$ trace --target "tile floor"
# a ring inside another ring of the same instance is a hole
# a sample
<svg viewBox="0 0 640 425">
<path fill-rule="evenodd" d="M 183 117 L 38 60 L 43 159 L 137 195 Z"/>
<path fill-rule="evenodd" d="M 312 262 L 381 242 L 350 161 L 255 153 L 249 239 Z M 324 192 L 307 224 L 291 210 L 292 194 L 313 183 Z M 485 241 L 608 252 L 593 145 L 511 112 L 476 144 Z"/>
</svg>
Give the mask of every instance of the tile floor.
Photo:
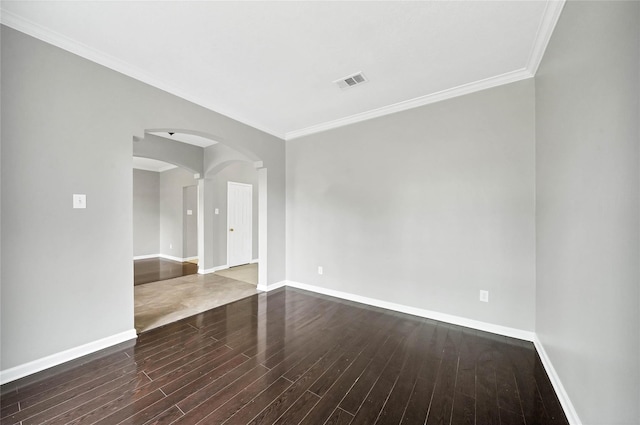
<svg viewBox="0 0 640 425">
<path fill-rule="evenodd" d="M 244 282 L 249 283 L 256 285 L 258 284 L 258 264 L 248 264 L 234 267 L 216 272 L 217 275 L 227 277 Z"/>
<path fill-rule="evenodd" d="M 214 308 L 258 293 L 256 284 L 248 282 L 257 282 L 257 264 L 241 266 L 212 274 L 184 276 L 167 280 L 134 286 L 135 308 L 135 330 L 140 333 Z"/>
</svg>

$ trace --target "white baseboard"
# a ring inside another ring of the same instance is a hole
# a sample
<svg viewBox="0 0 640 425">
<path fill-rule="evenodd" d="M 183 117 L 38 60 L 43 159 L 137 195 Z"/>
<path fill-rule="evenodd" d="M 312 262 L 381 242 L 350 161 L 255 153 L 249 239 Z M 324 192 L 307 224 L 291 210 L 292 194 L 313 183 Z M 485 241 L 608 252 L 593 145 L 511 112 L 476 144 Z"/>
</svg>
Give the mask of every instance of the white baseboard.
<svg viewBox="0 0 640 425">
<path fill-rule="evenodd" d="M 259 259 L 252 259 L 250 262 L 250 264 L 252 264 L 259 263 Z"/>
<path fill-rule="evenodd" d="M 288 281 L 282 281 L 269 285 L 264 285 L 258 284 L 257 286 L 257 290 L 266 292 L 274 290 L 282 287 L 287 285 Z"/>
<path fill-rule="evenodd" d="M 536 335 L 534 339 L 534 344 L 549 378 L 570 424 L 573 425 L 582 425 L 582 424 L 568 395 L 552 363 L 542 343 Z"/>
<path fill-rule="evenodd" d="M 172 256 L 164 254 L 151 254 L 147 255 L 134 256 L 132 260 L 138 260 L 156 258 L 161 258 L 179 262 L 184 262 L 196 260 L 198 259 L 198 256 L 189 257 L 183 258 Z"/>
<path fill-rule="evenodd" d="M 165 259 L 174 261 L 179 262 L 183 262 L 188 261 L 188 258 L 184 258 L 178 257 L 173 256 L 164 254 L 159 254 L 159 257 Z M 191 258 L 198 258 L 196 257 L 188 257 Z"/>
<path fill-rule="evenodd" d="M 159 252 L 158 254 L 153 254 L 134 256 L 133 259 L 134 261 L 137 260 L 149 259 L 154 258 L 159 258 L 160 256 Z"/>
<path fill-rule="evenodd" d="M 565 389 L 542 344 L 534 332 L 507 327 L 442 313 L 389 302 L 317 286 L 287 280 L 266 286 L 258 286 L 257 290 L 269 291 L 286 285 L 292 287 L 365 304 L 453 324 L 527 341 L 533 342 L 569 422 L 572 425 L 583 425 Z"/>
<path fill-rule="evenodd" d="M 127 331 L 60 352 L 5 370 L 0 371 L 0 384 L 4 384 L 58 365 L 95 352 L 132 339 L 137 339 L 135 328 Z"/>
<path fill-rule="evenodd" d="M 534 341 L 535 333 L 523 330 L 479 321 L 462 317 L 419 308 L 394 303 L 349 293 L 301 283 L 292 281 L 285 281 L 288 286 L 356 302 L 400 312 L 408 314 L 431 319 L 488 332 L 532 342 Z M 272 290 L 270 286 L 268 290 Z"/>
<path fill-rule="evenodd" d="M 163 254 L 159 254 L 159 258 L 170 260 L 178 262 L 182 262 L 182 258 L 169 255 Z"/>
<path fill-rule="evenodd" d="M 221 266 L 217 266 L 212 268 L 206 269 L 205 269 L 201 267 L 198 270 L 198 274 L 208 274 L 227 269 L 230 267 L 227 265 L 223 265 Z"/>
</svg>

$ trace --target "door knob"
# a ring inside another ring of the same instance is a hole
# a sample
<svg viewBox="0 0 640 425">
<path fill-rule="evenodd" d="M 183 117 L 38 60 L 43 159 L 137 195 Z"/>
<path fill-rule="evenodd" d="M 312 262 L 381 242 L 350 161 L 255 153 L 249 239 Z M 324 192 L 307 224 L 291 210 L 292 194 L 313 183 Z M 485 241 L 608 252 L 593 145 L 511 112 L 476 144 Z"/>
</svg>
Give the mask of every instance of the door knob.
<svg viewBox="0 0 640 425">
<path fill-rule="evenodd" d="M 230 228 L 229 231 L 232 232 L 235 230 L 232 228 Z"/>
</svg>

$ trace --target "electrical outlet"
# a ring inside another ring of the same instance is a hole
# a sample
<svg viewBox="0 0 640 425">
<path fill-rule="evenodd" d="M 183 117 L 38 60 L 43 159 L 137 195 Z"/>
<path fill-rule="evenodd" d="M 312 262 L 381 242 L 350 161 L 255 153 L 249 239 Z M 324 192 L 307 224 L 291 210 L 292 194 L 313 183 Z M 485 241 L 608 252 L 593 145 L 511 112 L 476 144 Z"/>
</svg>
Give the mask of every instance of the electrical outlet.
<svg viewBox="0 0 640 425">
<path fill-rule="evenodd" d="M 485 302 L 489 302 L 489 292 L 485 290 L 480 290 L 480 301 Z"/>
<path fill-rule="evenodd" d="M 169 249 L 172 249 L 172 243 L 169 244 Z"/>
<path fill-rule="evenodd" d="M 323 268 L 322 266 L 318 266 L 318 273 L 319 275 L 323 275 Z"/>
</svg>

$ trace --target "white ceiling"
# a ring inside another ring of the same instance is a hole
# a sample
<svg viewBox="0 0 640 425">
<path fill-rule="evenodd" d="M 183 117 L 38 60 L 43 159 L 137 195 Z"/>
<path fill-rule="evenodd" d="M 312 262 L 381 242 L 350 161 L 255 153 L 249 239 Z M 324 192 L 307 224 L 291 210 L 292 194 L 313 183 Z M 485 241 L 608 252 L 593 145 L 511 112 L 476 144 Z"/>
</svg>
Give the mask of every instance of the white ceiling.
<svg viewBox="0 0 640 425">
<path fill-rule="evenodd" d="M 158 172 L 166 171 L 178 167 L 175 165 L 171 164 L 161 161 L 153 159 L 138 157 L 133 157 L 132 167 L 135 169 Z"/>
<path fill-rule="evenodd" d="M 530 77 L 535 72 L 565 1 L 399 1 L 305 2 L 129 1 L 84 2 L 78 1 L 3 1 L 1 19 L 2 23 L 282 138 L 292 138 Z M 340 90 L 331 81 L 360 71 L 366 75 L 370 82 L 347 90 Z"/>
</svg>

